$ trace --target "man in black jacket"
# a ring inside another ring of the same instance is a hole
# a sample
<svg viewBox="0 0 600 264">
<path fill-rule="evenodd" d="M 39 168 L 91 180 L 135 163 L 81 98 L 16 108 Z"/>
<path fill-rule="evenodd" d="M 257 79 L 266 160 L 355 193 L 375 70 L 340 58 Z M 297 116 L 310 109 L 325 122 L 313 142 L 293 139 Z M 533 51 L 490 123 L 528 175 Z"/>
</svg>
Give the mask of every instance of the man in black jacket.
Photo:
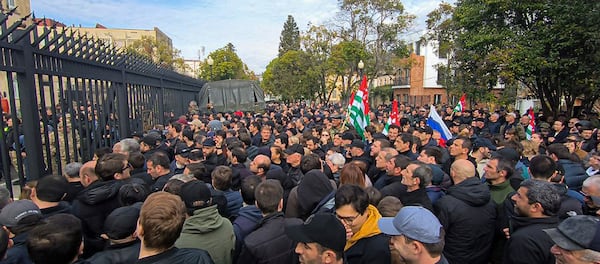
<svg viewBox="0 0 600 264">
<path fill-rule="evenodd" d="M 140 242 L 135 233 L 140 211 L 141 203 L 136 204 L 131 206 L 127 206 L 115 209 L 106 219 L 104 229 L 106 238 L 109 240 L 109 246 L 103 251 L 97 253 L 89 259 L 90 263 L 101 264 L 122 264 L 133 263 L 138 259 L 140 246 Z"/>
<path fill-rule="evenodd" d="M 95 172 L 96 161 L 89 161 L 83 165 L 80 171 L 81 182 L 85 189 L 80 192 L 72 206 L 72 211 L 74 215 L 80 218 L 82 222 L 85 245 L 84 253 L 83 257 L 86 258 L 103 249 L 104 245 L 104 241 L 100 236 L 103 232 L 104 222 L 106 218 L 112 211 L 120 206 L 118 196 L 119 189 L 123 182 L 114 179 L 114 175 L 107 176 L 106 178 L 102 178 Z"/>
<path fill-rule="evenodd" d="M 407 187 L 407 191 L 402 195 L 399 198 L 403 205 L 414 205 L 421 206 L 431 211 L 433 211 L 432 203 L 427 194 L 426 187 L 431 184 L 432 174 L 431 168 L 425 164 L 418 162 L 411 162 L 402 172 L 402 184 Z"/>
<path fill-rule="evenodd" d="M 293 225 L 302 224 L 302 220 L 295 218 L 285 218 L 282 212 L 283 206 L 283 189 L 277 180 L 268 179 L 264 181 L 256 187 L 255 193 L 256 205 L 262 211 L 263 218 L 256 230 L 249 234 L 244 240 L 242 251 L 238 259 L 238 263 L 270 263 L 274 264 L 283 263 L 297 263 L 298 256 L 294 253 L 295 243 L 285 234 L 285 225 Z"/>
<path fill-rule="evenodd" d="M 520 187 L 517 191 L 511 198 L 515 203 L 515 212 L 517 216 L 510 219 L 510 237 L 505 246 L 503 262 L 507 264 L 516 263 L 554 263 L 555 259 L 551 253 L 550 249 L 554 243 L 547 234 L 543 232 L 543 229 L 554 228 L 558 223 L 558 218 L 556 215 L 560 206 L 560 197 L 556 190 L 551 183 L 535 180 L 529 180 L 522 183 Z"/>
<path fill-rule="evenodd" d="M 464 159 L 459 159 L 452 164 L 450 170 L 450 175 L 456 185 L 449 188 L 446 195 L 439 199 L 434 206 L 436 214 L 446 231 L 446 243 L 443 253 L 450 263 L 487 263 L 490 253 L 494 232 L 494 225 L 496 218 L 496 207 L 491 198 L 489 188 L 481 182 L 479 178 L 475 176 L 475 167 L 471 161 Z"/>
</svg>

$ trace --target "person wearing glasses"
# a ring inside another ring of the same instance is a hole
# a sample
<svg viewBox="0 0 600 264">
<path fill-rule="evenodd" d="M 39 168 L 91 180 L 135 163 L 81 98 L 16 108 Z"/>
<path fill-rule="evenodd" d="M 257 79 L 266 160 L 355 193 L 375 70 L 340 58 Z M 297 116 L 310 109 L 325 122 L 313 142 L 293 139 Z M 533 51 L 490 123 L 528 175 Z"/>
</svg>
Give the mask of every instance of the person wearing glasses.
<svg viewBox="0 0 600 264">
<path fill-rule="evenodd" d="M 95 163 L 85 163 L 81 170 L 82 174 L 81 181 L 84 188 L 79 194 L 72 205 L 72 211 L 75 216 L 82 220 L 85 245 L 83 257 L 86 258 L 103 249 L 105 241 L 99 236 L 104 233 L 103 228 L 106 216 L 120 206 L 118 193 L 121 186 L 127 182 L 130 177 L 131 166 L 128 161 L 125 155 L 117 153 L 109 153 Z"/>
<path fill-rule="evenodd" d="M 390 263 L 391 259 L 389 245 L 390 242 L 389 237 L 382 233 L 378 226 L 378 220 L 382 217 L 376 207 L 369 204 L 369 200 L 367 192 L 357 185 L 342 185 L 337 191 L 335 195 L 335 214 L 341 221 L 346 229 L 346 234 L 347 240 L 344 249 L 348 264 L 361 263 Z"/>
</svg>

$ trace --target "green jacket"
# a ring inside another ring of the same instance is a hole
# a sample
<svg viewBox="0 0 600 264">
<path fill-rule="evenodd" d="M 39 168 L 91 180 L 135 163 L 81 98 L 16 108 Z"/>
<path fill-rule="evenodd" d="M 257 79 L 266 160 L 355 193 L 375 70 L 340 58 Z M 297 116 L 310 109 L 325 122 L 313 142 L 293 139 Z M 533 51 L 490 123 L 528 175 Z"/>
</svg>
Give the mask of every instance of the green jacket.
<svg viewBox="0 0 600 264">
<path fill-rule="evenodd" d="M 179 248 L 196 248 L 208 251 L 215 264 L 228 264 L 232 263 L 232 255 L 235 244 L 235 237 L 232 225 L 230 221 L 219 214 L 216 205 L 211 206 L 194 211 L 193 215 L 185 221 L 182 232 L 178 240 L 176 241 L 175 246 Z"/>
<path fill-rule="evenodd" d="M 515 191 L 511 186 L 509 180 L 506 180 L 506 181 L 502 183 L 497 185 L 493 185 L 488 182 L 487 183 L 490 189 L 491 197 L 494 202 L 498 205 L 502 204 L 509 194 Z"/>
</svg>

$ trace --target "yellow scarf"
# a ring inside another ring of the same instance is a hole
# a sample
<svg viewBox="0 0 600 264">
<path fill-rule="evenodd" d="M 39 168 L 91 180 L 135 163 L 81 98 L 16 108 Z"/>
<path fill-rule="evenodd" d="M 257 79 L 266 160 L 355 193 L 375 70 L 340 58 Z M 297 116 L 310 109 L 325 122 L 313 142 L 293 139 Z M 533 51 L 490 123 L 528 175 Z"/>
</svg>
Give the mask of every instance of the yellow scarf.
<svg viewBox="0 0 600 264">
<path fill-rule="evenodd" d="M 361 239 L 371 237 L 380 234 L 381 232 L 378 227 L 378 220 L 382 217 L 375 206 L 369 205 L 366 211 L 367 215 L 368 213 L 367 219 L 358 232 L 353 235 L 347 242 L 344 249 L 346 251 Z"/>
</svg>

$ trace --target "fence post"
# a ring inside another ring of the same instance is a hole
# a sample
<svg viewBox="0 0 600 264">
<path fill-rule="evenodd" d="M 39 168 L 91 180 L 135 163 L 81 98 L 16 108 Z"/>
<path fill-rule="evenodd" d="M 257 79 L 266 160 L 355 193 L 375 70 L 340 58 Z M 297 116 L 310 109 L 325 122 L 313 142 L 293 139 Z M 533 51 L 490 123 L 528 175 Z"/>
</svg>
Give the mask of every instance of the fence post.
<svg viewBox="0 0 600 264">
<path fill-rule="evenodd" d="M 34 77 L 34 62 L 33 49 L 30 40 L 31 35 L 28 33 L 23 42 L 23 58 L 24 72 L 17 72 L 18 89 L 21 105 L 26 107 L 21 107 L 24 140 L 27 157 L 25 159 L 25 165 L 28 169 L 27 180 L 36 180 L 45 174 L 46 168 L 44 161 L 41 137 L 40 117 L 38 109 L 38 105 Z M 22 185 L 25 182 L 21 181 Z"/>
<path fill-rule="evenodd" d="M 121 69 L 122 75 L 122 82 L 116 85 L 116 89 L 115 94 L 117 99 L 117 103 L 119 120 L 119 127 L 120 139 L 123 139 L 129 137 L 131 133 L 130 128 L 130 124 L 129 120 L 130 118 L 129 113 L 128 96 L 127 87 L 126 76 L 124 68 Z"/>
<path fill-rule="evenodd" d="M 160 114 L 159 113 L 159 118 L 160 124 L 164 125 L 166 122 L 165 117 L 166 111 L 165 113 L 164 100 L 165 92 L 164 81 L 163 77 L 161 74 L 160 81 L 160 90 L 159 88 L 160 95 L 158 96 L 159 104 L 159 108 L 158 110 Z"/>
</svg>

